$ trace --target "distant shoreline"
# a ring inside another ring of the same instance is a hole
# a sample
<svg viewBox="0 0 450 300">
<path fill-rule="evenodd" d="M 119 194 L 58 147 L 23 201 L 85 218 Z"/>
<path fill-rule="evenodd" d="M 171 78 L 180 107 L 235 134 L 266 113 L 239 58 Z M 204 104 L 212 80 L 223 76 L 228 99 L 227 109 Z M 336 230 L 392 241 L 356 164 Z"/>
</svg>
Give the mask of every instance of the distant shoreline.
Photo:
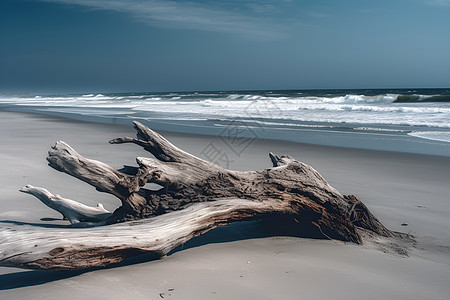
<svg viewBox="0 0 450 300">
<path fill-rule="evenodd" d="M 154 129 L 187 134 L 195 134 L 230 137 L 238 132 L 240 138 L 251 139 L 263 139 L 289 141 L 310 144 L 351 148 L 435 155 L 450 156 L 450 143 L 441 140 L 450 140 L 450 130 L 443 128 L 416 127 L 396 125 L 390 126 L 379 124 L 369 124 L 365 125 L 348 123 L 306 122 L 293 120 L 258 118 L 252 117 L 251 113 L 258 113 L 258 108 L 253 112 L 246 113 L 241 111 L 241 117 L 232 115 L 207 118 L 195 114 L 184 119 L 183 105 L 191 105 L 190 100 L 156 100 L 157 109 L 163 108 L 165 112 L 160 113 L 143 110 L 135 110 L 131 104 L 123 103 L 117 98 L 91 94 L 80 98 L 87 103 L 82 103 L 78 106 L 71 106 L 73 99 L 66 103 L 64 98 L 37 99 L 36 103 L 29 103 L 29 99 L 14 101 L 0 101 L 0 110 L 8 111 L 25 112 L 62 117 L 75 120 L 109 124 L 119 124 L 128 125 L 133 120 L 139 120 Z M 206 99 L 204 103 L 194 103 L 195 107 L 189 109 L 206 105 L 205 112 L 209 112 L 209 105 L 221 105 L 221 99 L 211 102 Z M 244 100 L 252 105 L 259 100 Z M 298 111 L 309 116 L 310 110 L 303 111 Z M 170 112 L 172 107 L 181 112 Z M 55 107 L 52 99 L 58 99 Z M 236 105 L 241 105 L 242 101 L 236 101 Z M 226 105 L 233 107 L 233 101 Z M 171 95 L 171 99 L 181 96 Z M 40 101 L 44 101 L 43 106 L 39 106 Z M 275 109 L 281 105 L 275 103 Z M 181 104 L 170 104 L 174 101 Z M 135 96 L 139 100 L 142 95 Z M 99 105 L 93 103 L 101 101 Z M 102 106 L 104 101 L 107 106 Z M 264 109 L 266 104 L 262 103 Z"/>
</svg>

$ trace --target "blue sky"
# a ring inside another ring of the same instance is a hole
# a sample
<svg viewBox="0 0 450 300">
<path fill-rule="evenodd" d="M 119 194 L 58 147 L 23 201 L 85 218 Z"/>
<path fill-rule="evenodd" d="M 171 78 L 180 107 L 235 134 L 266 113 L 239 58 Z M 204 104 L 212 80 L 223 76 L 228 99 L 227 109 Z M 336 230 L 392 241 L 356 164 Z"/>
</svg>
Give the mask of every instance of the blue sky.
<svg viewBox="0 0 450 300">
<path fill-rule="evenodd" d="M 450 87 L 450 0 L 380 0 L 376 1 L 336 0 L 277 0 L 182 1 L 144 0 L 0 0 L 0 92 L 29 92 L 44 93 L 217 90 L 349 88 L 446 87 Z"/>
</svg>

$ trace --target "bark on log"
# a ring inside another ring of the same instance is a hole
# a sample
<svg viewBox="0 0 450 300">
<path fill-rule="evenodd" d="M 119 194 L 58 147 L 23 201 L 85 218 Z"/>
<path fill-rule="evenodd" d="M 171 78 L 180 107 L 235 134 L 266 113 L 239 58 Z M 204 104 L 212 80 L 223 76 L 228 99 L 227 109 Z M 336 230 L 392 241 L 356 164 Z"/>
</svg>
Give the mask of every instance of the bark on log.
<svg viewBox="0 0 450 300">
<path fill-rule="evenodd" d="M 50 166 L 84 181 L 95 187 L 99 191 L 114 195 L 121 200 L 122 206 L 111 215 L 101 209 L 77 205 L 75 201 L 54 196 L 44 189 L 28 186 L 21 190 L 34 195 L 50 207 L 59 211 L 73 223 L 92 225 L 96 221 L 110 225 L 86 229 L 64 230 L 27 228 L 17 233 L 14 228 L 0 227 L 0 265 L 45 269 L 79 269 L 105 266 L 119 262 L 128 257 L 144 253 L 153 253 L 157 257 L 163 256 L 177 246 L 196 236 L 219 226 L 238 221 L 258 218 L 289 221 L 293 230 L 300 234 L 305 231 L 313 232 L 315 236 L 361 244 L 363 235 L 391 237 L 396 234 L 384 227 L 356 197 L 343 195 L 328 184 L 320 174 L 310 166 L 295 160 L 291 157 L 269 154 L 274 167 L 261 171 L 239 172 L 225 169 L 194 156 L 176 147 L 160 135 L 138 122 L 134 122 L 137 138 L 124 137 L 111 140 L 110 144 L 134 143 L 149 151 L 155 158 L 137 157 L 137 167 L 117 170 L 101 162 L 85 158 L 64 142 L 57 142 L 51 150 L 47 159 Z M 164 187 L 156 192 L 143 187 L 148 181 L 159 184 Z"/>
</svg>

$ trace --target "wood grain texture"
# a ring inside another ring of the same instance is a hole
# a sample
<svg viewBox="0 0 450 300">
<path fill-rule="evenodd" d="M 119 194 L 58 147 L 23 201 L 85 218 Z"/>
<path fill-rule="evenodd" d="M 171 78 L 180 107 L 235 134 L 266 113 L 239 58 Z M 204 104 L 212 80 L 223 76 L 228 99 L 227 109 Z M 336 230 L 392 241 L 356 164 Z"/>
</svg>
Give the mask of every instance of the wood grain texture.
<svg viewBox="0 0 450 300">
<path fill-rule="evenodd" d="M 343 195 L 335 189 L 313 168 L 288 156 L 269 155 L 274 167 L 265 170 L 241 172 L 229 170 L 194 156 L 176 147 L 160 135 L 138 122 L 134 122 L 137 138 L 125 137 L 110 140 L 111 144 L 133 143 L 153 154 L 154 158 L 137 157 L 137 166 L 121 170 L 117 170 L 101 162 L 85 158 L 64 142 L 58 142 L 50 151 L 47 159 L 50 166 L 86 182 L 93 186 L 99 191 L 111 194 L 120 199 L 123 204 L 113 214 L 105 215 L 95 223 L 95 219 L 86 217 L 86 209 L 92 213 L 92 209 L 74 204 L 73 200 L 66 199 L 65 211 L 59 211 L 74 223 L 83 223 L 87 225 L 109 225 L 90 228 L 73 228 L 65 229 L 22 227 L 18 232 L 12 225 L 0 227 L 0 265 L 42 269 L 80 269 L 105 266 L 118 263 L 129 257 L 149 252 L 156 258 L 165 255 L 171 250 L 192 238 L 218 226 L 249 219 L 284 220 L 291 224 L 291 232 L 308 232 L 318 237 L 362 244 L 363 238 L 372 237 L 395 238 L 401 235 L 386 229 L 357 197 Z M 45 189 L 30 186 L 26 191 L 41 199 Z M 162 189 L 155 191 L 144 188 L 145 184 L 150 182 L 162 185 Z M 56 198 L 50 194 L 45 199 Z"/>
</svg>

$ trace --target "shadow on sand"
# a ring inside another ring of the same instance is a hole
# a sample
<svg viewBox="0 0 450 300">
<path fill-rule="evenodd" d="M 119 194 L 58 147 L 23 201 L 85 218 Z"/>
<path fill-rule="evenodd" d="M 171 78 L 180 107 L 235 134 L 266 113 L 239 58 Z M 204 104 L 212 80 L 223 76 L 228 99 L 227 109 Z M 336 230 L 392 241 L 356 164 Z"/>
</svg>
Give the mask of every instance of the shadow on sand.
<svg viewBox="0 0 450 300">
<path fill-rule="evenodd" d="M 278 223 L 272 219 L 270 221 L 260 220 L 239 222 L 216 228 L 204 234 L 192 239 L 183 245 L 178 247 L 171 251 L 167 256 L 188 249 L 214 243 L 223 243 L 241 240 L 279 236 L 299 237 L 308 238 L 323 238 L 323 236 L 317 234 L 315 230 L 308 231 L 303 228 L 301 235 L 294 231 L 296 226 L 281 219 Z M 0 290 L 8 290 L 30 286 L 34 286 L 65 279 L 77 276 L 84 273 L 105 269 L 110 269 L 122 266 L 147 262 L 161 258 L 152 254 L 145 254 L 130 258 L 119 264 L 105 268 L 93 268 L 84 270 L 72 271 L 48 271 L 36 270 L 22 271 L 0 275 Z M 0 221 L 0 223 L 8 223 L 18 225 L 27 225 L 45 227 L 68 228 L 68 226 L 62 225 L 40 224 L 29 223 L 13 221 Z"/>
<path fill-rule="evenodd" d="M 0 224 L 11 224 L 21 226 L 30 226 L 46 228 L 63 228 L 67 229 L 74 228 L 75 230 L 75 227 L 71 226 L 70 223 L 66 224 L 54 224 L 38 223 L 24 222 L 20 221 L 4 220 L 0 220 Z M 43 221 L 60 221 L 62 220 L 56 219 L 40 219 Z"/>
</svg>

